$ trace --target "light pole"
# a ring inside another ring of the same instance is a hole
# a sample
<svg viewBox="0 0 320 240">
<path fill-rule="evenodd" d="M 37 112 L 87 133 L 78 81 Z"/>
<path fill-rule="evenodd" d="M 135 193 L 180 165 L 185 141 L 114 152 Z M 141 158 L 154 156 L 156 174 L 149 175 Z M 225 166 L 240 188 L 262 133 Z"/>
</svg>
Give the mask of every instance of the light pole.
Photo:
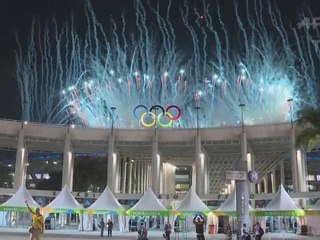
<svg viewBox="0 0 320 240">
<path fill-rule="evenodd" d="M 289 99 L 287 99 L 287 101 L 290 106 L 290 118 L 291 128 L 293 128 L 293 105 L 292 107 L 293 103 L 293 99 L 291 98 Z"/>
<path fill-rule="evenodd" d="M 198 106 L 195 107 L 197 116 L 196 122 L 197 134 L 198 136 L 199 134 L 199 113 L 200 107 Z"/>
<path fill-rule="evenodd" d="M 111 134 L 113 134 L 114 130 L 114 112 L 116 109 L 116 107 L 111 107 L 112 113 L 112 121 Z"/>
<path fill-rule="evenodd" d="M 243 109 L 245 106 L 245 104 L 241 103 L 240 102 L 239 106 L 241 109 L 241 119 L 242 129 L 242 133 L 244 133 L 244 120 Z"/>
</svg>

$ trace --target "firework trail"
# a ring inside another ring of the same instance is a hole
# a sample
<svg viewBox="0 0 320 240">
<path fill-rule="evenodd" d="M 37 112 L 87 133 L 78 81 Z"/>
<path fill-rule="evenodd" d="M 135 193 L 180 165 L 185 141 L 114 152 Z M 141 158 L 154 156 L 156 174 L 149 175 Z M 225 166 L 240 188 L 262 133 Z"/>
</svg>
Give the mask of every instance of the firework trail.
<svg viewBox="0 0 320 240">
<path fill-rule="evenodd" d="M 19 85 L 24 120 L 53 123 L 73 123 L 93 127 L 110 127 L 113 118 L 117 127 L 134 128 L 141 126 L 141 122 L 133 117 L 133 108 L 142 103 L 149 108 L 154 105 L 168 106 L 177 104 L 182 110 L 182 117 L 173 123 L 173 127 L 196 127 L 196 106 L 200 107 L 199 113 L 200 127 L 212 127 L 224 125 L 239 125 L 240 115 L 239 103 L 245 103 L 244 113 L 246 124 L 263 124 L 290 121 L 290 107 L 286 101 L 290 98 L 294 99 L 293 112 L 307 105 L 313 106 L 318 102 L 315 96 L 318 73 L 319 58 L 313 46 L 314 39 L 320 39 L 320 33 L 315 29 L 312 34 L 307 27 L 299 29 L 293 24 L 286 26 L 276 5 L 261 0 L 247 1 L 241 7 L 235 0 L 233 12 L 235 25 L 231 27 L 225 23 L 218 4 L 208 4 L 204 1 L 195 1 L 192 5 L 186 0 L 179 7 L 173 6 L 173 1 L 167 1 L 165 6 L 159 3 L 148 4 L 140 0 L 134 0 L 133 12 L 129 22 L 125 14 L 109 19 L 107 27 L 100 23 L 92 5 L 88 0 L 84 9 L 87 30 L 85 34 L 79 32 L 75 26 L 73 17 L 61 27 L 54 19 L 44 26 L 33 23 L 28 47 L 24 47 L 17 40 L 19 47 L 16 54 L 17 70 L 16 74 Z M 313 16 L 307 9 L 298 17 L 302 18 Z M 174 109 L 170 114 L 177 115 Z M 114 112 L 110 107 L 117 107 Z"/>
</svg>

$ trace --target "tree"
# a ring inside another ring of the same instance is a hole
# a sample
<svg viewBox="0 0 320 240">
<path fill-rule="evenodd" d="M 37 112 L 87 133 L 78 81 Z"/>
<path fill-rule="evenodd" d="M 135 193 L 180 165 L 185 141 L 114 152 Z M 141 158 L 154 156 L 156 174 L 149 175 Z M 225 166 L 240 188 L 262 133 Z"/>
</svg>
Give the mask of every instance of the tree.
<svg viewBox="0 0 320 240">
<path fill-rule="evenodd" d="M 315 147 L 320 145 L 320 108 L 308 107 L 306 107 L 298 112 L 298 118 L 297 122 L 299 126 L 303 129 L 299 135 L 298 134 L 297 142 L 298 144 L 303 146 L 307 146 L 307 151 L 310 151 L 315 148 Z"/>
</svg>

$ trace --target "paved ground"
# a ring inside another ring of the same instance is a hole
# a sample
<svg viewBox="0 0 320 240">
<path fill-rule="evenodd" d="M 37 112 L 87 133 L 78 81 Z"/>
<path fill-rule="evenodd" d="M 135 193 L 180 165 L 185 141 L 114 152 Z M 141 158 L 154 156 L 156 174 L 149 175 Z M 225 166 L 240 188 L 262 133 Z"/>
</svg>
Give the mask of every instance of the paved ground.
<svg viewBox="0 0 320 240">
<path fill-rule="evenodd" d="M 100 236 L 99 237 L 99 232 L 80 232 L 73 230 L 47 230 L 41 240 L 65 240 L 86 239 L 90 240 L 97 239 L 102 239 Z M 24 240 L 28 239 L 27 229 L 16 229 L 0 228 L 0 240 Z M 263 236 L 263 240 L 320 240 L 320 236 L 300 236 L 292 234 L 280 233 L 274 233 L 272 234 L 266 234 Z M 115 231 L 112 238 L 104 237 L 104 239 L 115 240 L 132 239 L 132 240 L 136 239 L 136 233 L 131 233 L 123 234 Z M 171 240 L 196 239 L 194 233 L 181 234 L 172 234 Z M 158 240 L 163 239 L 162 232 L 158 231 L 149 231 L 149 240 Z M 218 234 L 216 235 L 210 235 L 206 236 L 206 239 L 226 239 L 226 235 Z"/>
</svg>

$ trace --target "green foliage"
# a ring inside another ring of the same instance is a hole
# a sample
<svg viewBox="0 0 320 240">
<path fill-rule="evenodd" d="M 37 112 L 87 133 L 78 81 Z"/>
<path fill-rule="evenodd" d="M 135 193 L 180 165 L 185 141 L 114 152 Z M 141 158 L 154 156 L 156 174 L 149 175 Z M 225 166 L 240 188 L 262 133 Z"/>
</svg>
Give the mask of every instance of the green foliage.
<svg viewBox="0 0 320 240">
<path fill-rule="evenodd" d="M 307 151 L 311 151 L 315 146 L 320 145 L 320 108 L 306 107 L 298 112 L 298 118 L 297 122 L 299 126 L 303 128 L 302 132 L 298 135 L 297 142 L 298 145 L 307 146 Z"/>
</svg>

